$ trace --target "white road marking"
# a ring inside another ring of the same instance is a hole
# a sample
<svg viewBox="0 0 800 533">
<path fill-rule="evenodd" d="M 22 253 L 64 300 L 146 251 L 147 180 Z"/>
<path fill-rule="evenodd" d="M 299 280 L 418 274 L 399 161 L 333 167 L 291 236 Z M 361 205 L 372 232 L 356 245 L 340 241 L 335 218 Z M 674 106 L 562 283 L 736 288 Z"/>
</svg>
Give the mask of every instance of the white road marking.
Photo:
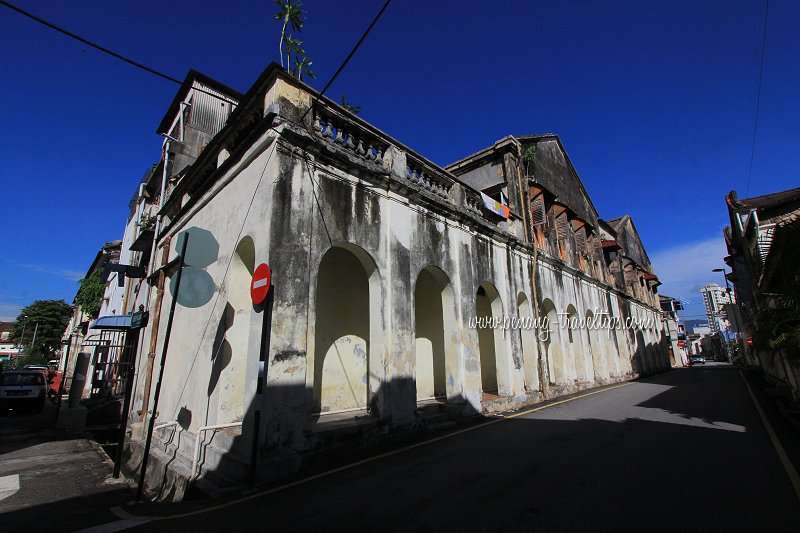
<svg viewBox="0 0 800 533">
<path fill-rule="evenodd" d="M 0 476 L 0 501 L 5 499 L 13 495 L 18 492 L 20 488 L 19 481 L 19 474 L 14 474 L 12 475 L 4 476 Z"/>
</svg>

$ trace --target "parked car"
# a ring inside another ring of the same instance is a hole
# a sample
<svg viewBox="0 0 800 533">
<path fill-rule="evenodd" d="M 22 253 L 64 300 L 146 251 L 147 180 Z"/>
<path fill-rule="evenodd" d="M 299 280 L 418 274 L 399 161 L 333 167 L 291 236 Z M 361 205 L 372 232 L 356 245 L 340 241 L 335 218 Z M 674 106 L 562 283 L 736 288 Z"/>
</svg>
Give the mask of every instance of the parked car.
<svg viewBox="0 0 800 533">
<path fill-rule="evenodd" d="M 49 386 L 48 385 L 45 373 L 39 370 L 15 370 L 3 372 L 0 378 L 0 408 L 29 409 L 38 412 L 42 411 Z"/>
<path fill-rule="evenodd" d="M 690 363 L 693 364 L 705 364 L 706 361 L 704 356 L 700 355 L 692 355 L 690 359 Z"/>
</svg>

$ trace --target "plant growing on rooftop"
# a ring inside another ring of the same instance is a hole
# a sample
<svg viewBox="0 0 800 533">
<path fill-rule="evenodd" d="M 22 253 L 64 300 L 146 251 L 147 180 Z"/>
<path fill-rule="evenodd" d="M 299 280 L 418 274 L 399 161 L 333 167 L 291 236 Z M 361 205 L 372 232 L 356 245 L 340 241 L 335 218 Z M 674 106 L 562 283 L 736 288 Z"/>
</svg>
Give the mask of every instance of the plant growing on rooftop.
<svg viewBox="0 0 800 533">
<path fill-rule="evenodd" d="M 346 110 L 352 113 L 357 115 L 361 112 L 362 108 L 361 106 L 354 105 L 347 101 L 345 95 L 341 95 L 341 106 Z"/>
<path fill-rule="evenodd" d="M 145 211 L 140 217 L 138 224 L 142 230 L 146 230 L 151 229 L 154 227 L 156 221 L 156 217 Z"/>
<path fill-rule="evenodd" d="M 287 25 L 295 32 L 301 32 L 305 21 L 305 13 L 302 9 L 302 3 L 289 0 L 282 1 L 276 0 L 275 3 L 280 7 L 274 18 L 282 23 L 281 34 L 279 44 L 279 54 L 281 61 L 281 66 L 289 68 L 289 57 L 287 51 L 287 61 L 284 65 L 283 46 L 291 37 L 286 35 Z"/>
</svg>

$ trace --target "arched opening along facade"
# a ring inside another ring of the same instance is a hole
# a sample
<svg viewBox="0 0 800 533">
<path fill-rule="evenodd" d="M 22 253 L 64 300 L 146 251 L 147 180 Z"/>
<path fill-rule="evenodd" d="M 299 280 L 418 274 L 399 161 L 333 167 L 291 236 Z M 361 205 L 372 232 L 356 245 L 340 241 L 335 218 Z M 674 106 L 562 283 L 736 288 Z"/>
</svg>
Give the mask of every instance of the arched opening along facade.
<svg viewBox="0 0 800 533">
<path fill-rule="evenodd" d="M 246 235 L 236 246 L 231 263 L 227 288 L 227 302 L 218 326 L 212 357 L 211 375 L 208 388 L 209 396 L 216 395 L 217 414 L 214 423 L 225 423 L 241 420 L 244 415 L 244 396 L 251 324 L 253 309 L 249 293 L 250 284 L 255 268 L 255 246 L 252 238 Z"/>
<path fill-rule="evenodd" d="M 541 303 L 540 316 L 547 321 L 547 334 L 542 336 L 543 338 L 542 344 L 544 349 L 544 354 L 546 358 L 550 384 L 563 384 L 566 380 L 563 352 L 563 345 L 560 328 L 558 315 L 554 304 L 550 299 L 546 299 Z"/>
<path fill-rule="evenodd" d="M 608 371 L 610 377 L 621 374 L 621 370 L 622 366 L 621 361 L 623 350 L 624 339 L 620 338 L 618 328 L 614 327 L 613 329 L 606 329 L 602 330 L 602 341 L 605 347 L 606 362 Z M 613 305 L 608 305 L 608 311 L 610 324 L 614 325 L 616 314 L 615 314 Z"/>
<path fill-rule="evenodd" d="M 457 388 L 461 381 L 458 374 L 457 353 L 458 325 L 456 319 L 456 310 L 454 292 L 449 279 L 445 273 L 436 267 L 428 266 L 420 271 L 416 282 L 414 296 L 415 330 L 415 357 L 414 364 L 416 395 L 417 401 L 436 398 L 441 400 L 461 393 Z"/>
<path fill-rule="evenodd" d="M 583 332 L 579 326 L 579 316 L 575 307 L 571 303 L 567 308 L 567 338 L 571 357 L 574 362 L 577 381 L 585 382 L 589 380 L 586 367 L 586 360 L 583 342 Z"/>
<path fill-rule="evenodd" d="M 521 327 L 519 328 L 522 352 L 522 358 L 524 370 L 524 385 L 526 391 L 536 391 L 540 390 L 535 332 L 533 328 L 533 318 L 529 302 L 525 294 L 520 292 L 517 298 L 517 312 Z"/>
<path fill-rule="evenodd" d="M 635 351 L 637 363 L 636 370 L 643 374 L 649 373 L 647 348 L 644 336 L 641 329 L 637 329 L 635 332 L 635 340 L 636 344 Z"/>
<path fill-rule="evenodd" d="M 503 308 L 499 294 L 493 284 L 484 281 L 478 288 L 476 296 L 476 316 L 478 320 L 478 328 L 481 382 L 482 392 L 492 394 L 505 395 L 510 394 L 508 378 L 505 373 L 507 356 L 502 329 L 493 327 L 492 320 L 501 321 L 503 316 Z"/>
<path fill-rule="evenodd" d="M 592 363 L 594 380 L 598 382 L 609 377 L 605 364 L 604 352 L 603 347 L 603 343 L 595 324 L 595 317 L 592 311 L 587 311 L 586 315 L 587 335 L 587 348 L 589 352 Z"/>
<path fill-rule="evenodd" d="M 371 256 L 361 248 L 349 243 L 334 245 L 323 256 L 318 269 L 316 288 L 314 339 L 314 354 L 309 363 L 312 379 L 314 412 L 325 413 L 365 409 L 380 385 L 381 377 L 376 371 L 381 367 L 378 346 L 382 345 L 382 328 L 380 310 L 380 280 L 377 268 Z"/>
</svg>

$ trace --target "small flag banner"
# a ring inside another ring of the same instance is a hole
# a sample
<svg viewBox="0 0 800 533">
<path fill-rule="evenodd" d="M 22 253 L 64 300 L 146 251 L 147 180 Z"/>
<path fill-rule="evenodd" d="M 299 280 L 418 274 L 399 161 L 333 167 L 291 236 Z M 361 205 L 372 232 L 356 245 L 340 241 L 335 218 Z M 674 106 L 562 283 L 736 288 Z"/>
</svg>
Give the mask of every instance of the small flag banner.
<svg viewBox="0 0 800 533">
<path fill-rule="evenodd" d="M 483 193 L 480 193 L 485 207 L 489 210 L 501 216 L 506 219 L 508 218 L 510 212 L 508 207 L 490 197 Z"/>
</svg>

